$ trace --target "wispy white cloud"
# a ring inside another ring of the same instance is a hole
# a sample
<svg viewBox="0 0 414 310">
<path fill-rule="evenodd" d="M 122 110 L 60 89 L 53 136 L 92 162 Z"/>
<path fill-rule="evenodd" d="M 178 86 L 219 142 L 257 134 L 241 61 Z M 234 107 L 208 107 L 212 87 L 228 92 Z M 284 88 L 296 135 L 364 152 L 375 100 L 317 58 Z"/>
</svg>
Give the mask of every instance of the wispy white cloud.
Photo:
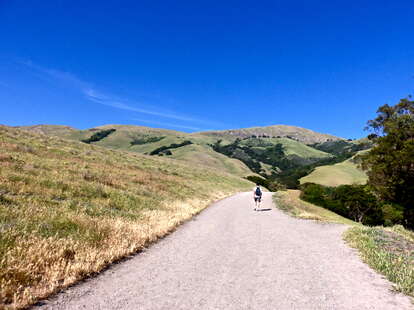
<svg viewBox="0 0 414 310">
<path fill-rule="evenodd" d="M 91 87 L 91 84 L 83 81 L 74 75 L 68 72 L 52 69 L 37 65 L 31 61 L 24 60 L 20 60 L 18 63 L 27 67 L 38 73 L 40 73 L 47 76 L 59 81 L 63 82 L 68 85 L 79 90 L 87 89 L 87 88 Z"/>
<path fill-rule="evenodd" d="M 133 120 L 139 122 L 153 125 L 158 126 L 166 126 L 176 128 L 192 130 L 200 130 L 200 128 L 191 126 L 188 126 L 175 124 L 163 122 L 154 121 L 134 118 Z"/>
<path fill-rule="evenodd" d="M 161 111 L 152 110 L 143 108 L 140 108 L 130 105 L 127 100 L 118 98 L 101 93 L 92 88 L 82 90 L 84 95 L 91 101 L 104 105 L 110 106 L 116 108 L 135 112 L 145 114 L 163 117 L 164 118 L 168 118 L 178 120 L 193 122 L 198 122 L 202 121 L 191 117 L 179 115 L 172 113 Z"/>
<path fill-rule="evenodd" d="M 162 110 L 135 102 L 125 98 L 120 98 L 116 96 L 99 90 L 91 83 L 84 81 L 71 73 L 53 69 L 42 67 L 30 61 L 22 60 L 17 62 L 18 63 L 46 76 L 50 77 L 63 83 L 81 92 L 85 97 L 89 101 L 118 109 L 165 118 L 188 122 L 218 126 L 218 123 L 198 119 L 190 116 L 177 114 L 169 111 Z M 193 130 L 197 130 L 200 128 L 189 126 L 168 124 L 159 122 L 158 124 L 179 128 L 183 128 Z"/>
</svg>

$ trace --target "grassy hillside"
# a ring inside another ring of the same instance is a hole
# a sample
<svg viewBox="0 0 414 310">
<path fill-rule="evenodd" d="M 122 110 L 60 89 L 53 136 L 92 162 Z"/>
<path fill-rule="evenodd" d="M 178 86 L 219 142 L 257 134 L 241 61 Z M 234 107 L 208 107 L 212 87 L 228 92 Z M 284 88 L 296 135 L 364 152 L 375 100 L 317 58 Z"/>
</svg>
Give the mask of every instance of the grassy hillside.
<svg viewBox="0 0 414 310">
<path fill-rule="evenodd" d="M 332 135 L 318 133 L 311 130 L 299 127 L 294 126 L 282 125 L 273 125 L 275 126 L 259 127 L 245 128 L 241 129 L 237 129 L 218 131 L 212 131 L 199 133 L 202 135 L 224 139 L 246 138 L 255 135 L 255 136 L 282 137 L 286 137 L 307 144 L 319 143 L 324 142 L 331 140 L 340 140 L 341 138 L 336 137 Z"/>
<path fill-rule="evenodd" d="M 19 128 L 24 129 L 32 132 L 49 135 L 56 135 L 58 136 L 69 135 L 77 131 L 78 130 L 74 128 L 69 126 L 55 125 L 34 125 L 32 126 L 26 126 L 16 127 Z"/>
<path fill-rule="evenodd" d="M 348 140 L 338 140 L 312 144 L 312 147 L 317 149 L 328 153 L 337 155 L 356 152 L 371 148 L 372 146 L 372 142 L 366 138 L 350 141 Z"/>
<path fill-rule="evenodd" d="M 219 139 L 213 146 L 214 150 L 227 156 L 232 158 L 236 158 L 243 162 L 253 171 L 266 177 L 271 177 L 269 173 L 274 175 L 317 162 L 322 160 L 331 158 L 333 155 L 312 148 L 300 142 L 287 138 L 253 138 L 237 139 L 229 144 L 225 144 Z"/>
<path fill-rule="evenodd" d="M 365 184 L 367 181 L 367 176 L 365 172 L 358 167 L 353 158 L 351 158 L 343 162 L 332 165 L 328 165 L 324 166 L 316 167 L 314 171 L 308 175 L 300 179 L 301 184 L 309 182 L 323 185 L 328 186 L 336 186 L 348 184 L 348 185 L 355 184 Z"/>
<path fill-rule="evenodd" d="M 227 157 L 212 150 L 209 144 L 215 142 L 214 138 L 196 134 L 190 134 L 176 131 L 139 126 L 127 125 L 107 125 L 85 130 L 78 130 L 71 128 L 71 130 L 63 130 L 63 126 L 45 125 L 24 127 L 24 129 L 50 135 L 54 135 L 63 138 L 78 141 L 86 140 L 98 132 L 111 129 L 115 129 L 115 131 L 99 141 L 91 143 L 95 145 L 115 149 L 147 154 L 160 147 L 174 144 L 178 144 L 189 140 L 195 144 L 191 147 L 184 147 L 175 149 L 170 157 L 199 165 L 202 165 L 233 174 L 241 176 L 245 176 L 253 174 L 247 166 L 237 159 Z"/>
<path fill-rule="evenodd" d="M 151 157 L 129 152 L 118 151 L 78 142 L 37 134 L 2 126 L 0 134 L 0 308 L 22 307 L 59 289 L 102 269 L 110 263 L 139 250 L 147 244 L 168 233 L 181 223 L 204 208 L 213 201 L 235 192 L 251 188 L 251 183 L 238 177 L 210 169 L 205 169 L 167 158 Z"/>
<path fill-rule="evenodd" d="M 259 149 L 264 149 L 267 147 L 271 147 L 281 143 L 285 151 L 285 155 L 288 156 L 294 155 L 303 158 L 307 159 L 314 158 L 328 158 L 332 156 L 325 152 L 315 149 L 304 144 L 300 142 L 287 138 L 268 138 L 264 139 L 256 138 L 251 138 L 240 141 L 240 145 L 248 146 Z"/>
<path fill-rule="evenodd" d="M 182 160 L 190 164 L 195 164 L 201 166 L 205 166 L 212 167 L 220 171 L 224 171 L 235 175 L 242 176 L 246 176 L 255 174 L 241 161 L 226 156 L 222 154 L 216 152 L 210 148 L 202 145 L 192 144 L 177 149 L 172 151 L 171 158 Z"/>
</svg>

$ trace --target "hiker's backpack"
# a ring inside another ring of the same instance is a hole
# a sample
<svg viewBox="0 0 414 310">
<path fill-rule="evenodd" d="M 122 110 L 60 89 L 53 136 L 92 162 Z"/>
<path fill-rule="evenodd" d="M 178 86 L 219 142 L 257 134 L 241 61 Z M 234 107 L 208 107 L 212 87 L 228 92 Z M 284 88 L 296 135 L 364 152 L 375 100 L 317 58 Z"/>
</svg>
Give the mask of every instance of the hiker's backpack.
<svg viewBox="0 0 414 310">
<path fill-rule="evenodd" d="M 255 195 L 258 196 L 262 196 L 262 193 L 259 187 L 257 187 L 255 191 Z"/>
</svg>

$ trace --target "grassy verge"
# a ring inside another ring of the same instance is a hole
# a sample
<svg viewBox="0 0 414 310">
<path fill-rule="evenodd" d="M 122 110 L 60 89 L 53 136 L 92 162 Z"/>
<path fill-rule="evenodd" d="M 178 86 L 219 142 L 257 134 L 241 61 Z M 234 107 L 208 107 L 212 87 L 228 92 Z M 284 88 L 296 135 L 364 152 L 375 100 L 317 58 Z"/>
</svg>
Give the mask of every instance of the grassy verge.
<svg viewBox="0 0 414 310">
<path fill-rule="evenodd" d="M 353 247 L 359 250 L 362 258 L 367 264 L 385 276 L 389 280 L 394 283 L 396 290 L 414 297 L 414 233 L 407 230 L 398 225 L 391 228 L 375 227 L 353 227 L 345 232 L 345 240 Z"/>
<path fill-rule="evenodd" d="M 280 191 L 275 193 L 273 197 L 275 204 L 278 208 L 291 215 L 298 218 L 308 219 L 331 222 L 352 225 L 356 225 L 356 223 L 351 220 L 345 218 L 333 212 L 323 208 L 304 201 L 299 198 L 300 192 L 299 190 L 288 190 L 286 191 Z"/>
<path fill-rule="evenodd" d="M 0 308 L 22 308 L 104 268 L 109 264 L 137 251 L 173 230 L 176 226 L 199 212 L 213 201 L 224 197 L 237 191 L 251 188 L 251 183 L 234 176 L 192 167 L 173 160 L 143 156 L 138 154 L 111 150 L 99 147 L 26 132 L 0 125 Z"/>
</svg>

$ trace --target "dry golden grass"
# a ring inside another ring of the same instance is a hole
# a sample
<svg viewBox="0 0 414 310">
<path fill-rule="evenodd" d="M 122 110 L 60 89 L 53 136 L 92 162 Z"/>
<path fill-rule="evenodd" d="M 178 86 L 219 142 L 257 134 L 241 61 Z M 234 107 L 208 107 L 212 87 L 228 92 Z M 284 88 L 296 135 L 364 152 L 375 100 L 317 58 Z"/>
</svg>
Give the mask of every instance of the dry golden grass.
<svg viewBox="0 0 414 310">
<path fill-rule="evenodd" d="M 191 167 L 169 159 L 151 158 L 133 153 L 110 150 L 94 146 L 26 132 L 2 126 L 0 130 L 0 309 L 22 308 L 104 268 L 111 263 L 138 251 L 150 243 L 170 232 L 178 225 L 200 211 L 213 201 L 240 190 L 251 189 L 251 183 L 234 176 Z"/>
</svg>

